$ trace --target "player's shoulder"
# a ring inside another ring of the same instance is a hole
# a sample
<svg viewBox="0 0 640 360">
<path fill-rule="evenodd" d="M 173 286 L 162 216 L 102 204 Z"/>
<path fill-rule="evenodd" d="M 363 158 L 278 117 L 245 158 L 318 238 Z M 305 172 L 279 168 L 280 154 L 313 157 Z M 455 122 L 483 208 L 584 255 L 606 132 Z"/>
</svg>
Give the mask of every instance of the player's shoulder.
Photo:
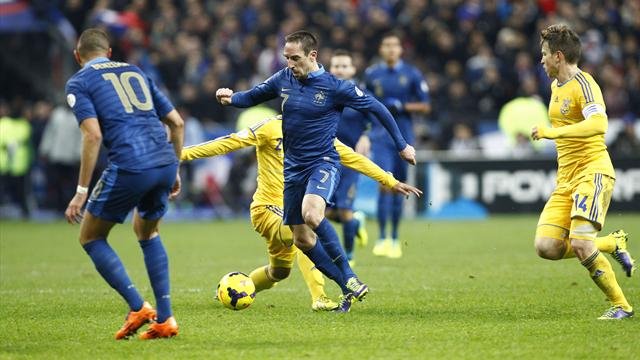
<svg viewBox="0 0 640 360">
<path fill-rule="evenodd" d="M 257 138 L 262 136 L 269 137 L 281 137 L 282 131 L 282 119 L 281 114 L 273 117 L 265 119 L 249 127 L 250 132 Z"/>
<path fill-rule="evenodd" d="M 576 74 L 576 79 L 580 82 L 593 86 L 598 86 L 597 82 L 591 74 L 581 70 Z"/>
<path fill-rule="evenodd" d="M 371 65 L 365 70 L 365 76 L 370 76 L 381 70 L 383 65 L 382 63 L 375 63 Z"/>
</svg>

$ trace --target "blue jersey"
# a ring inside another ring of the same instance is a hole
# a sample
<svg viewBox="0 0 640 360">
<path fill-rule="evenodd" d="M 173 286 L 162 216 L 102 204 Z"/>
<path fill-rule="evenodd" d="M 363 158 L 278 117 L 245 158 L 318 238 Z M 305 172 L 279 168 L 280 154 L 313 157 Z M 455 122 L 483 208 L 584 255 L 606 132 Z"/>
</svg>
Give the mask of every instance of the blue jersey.
<svg viewBox="0 0 640 360">
<path fill-rule="evenodd" d="M 362 134 L 370 127 L 371 121 L 365 113 L 346 107 L 343 111 L 337 130 L 336 137 L 347 146 L 354 148 Z"/>
<path fill-rule="evenodd" d="M 400 60 L 394 67 L 390 67 L 385 63 L 380 63 L 370 66 L 365 72 L 365 79 L 366 89 L 385 105 L 397 101 L 403 104 L 409 102 L 430 102 L 427 84 L 419 70 L 412 66 Z M 395 118 L 404 138 L 409 142 L 413 142 L 414 137 L 411 116 L 408 112 L 403 110 L 399 111 Z M 374 122 L 370 136 L 376 140 L 384 140 L 388 138 L 383 132 L 380 126 Z"/>
<path fill-rule="evenodd" d="M 357 110 L 373 113 L 391 134 L 398 152 L 407 145 L 389 111 L 381 104 L 358 88 L 353 82 L 338 79 L 320 66 L 320 70 L 310 73 L 306 79 L 301 81 L 295 78 L 290 69 L 286 68 L 278 72 L 262 83 L 249 90 L 232 94 L 231 104 L 237 107 L 248 107 L 278 97 L 282 97 L 284 166 L 285 166 L 285 181 L 296 181 L 303 172 L 319 161 L 330 161 L 336 164 L 340 161 L 333 143 L 342 111 L 347 106 Z"/>
<path fill-rule="evenodd" d="M 110 163 L 124 170 L 137 171 L 175 163 L 177 159 L 173 147 L 168 141 L 166 130 L 160 119 L 173 110 L 173 106 L 154 84 L 138 67 L 125 63 L 111 61 L 107 58 L 101 57 L 90 61 L 68 81 L 66 87 L 67 101 L 79 123 L 89 118 L 98 118 L 103 138 L 103 143 L 108 150 L 108 156 Z"/>
</svg>

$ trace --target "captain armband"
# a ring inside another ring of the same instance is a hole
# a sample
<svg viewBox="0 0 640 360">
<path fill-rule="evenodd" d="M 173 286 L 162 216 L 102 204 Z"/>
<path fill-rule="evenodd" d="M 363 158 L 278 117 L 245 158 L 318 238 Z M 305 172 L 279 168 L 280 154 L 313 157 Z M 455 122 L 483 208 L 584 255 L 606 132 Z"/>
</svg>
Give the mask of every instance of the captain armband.
<svg viewBox="0 0 640 360">
<path fill-rule="evenodd" d="M 595 103 L 593 103 L 586 106 L 582 109 L 582 112 L 584 119 L 588 119 L 589 117 L 593 115 L 600 114 L 606 117 L 606 113 L 604 108 L 601 104 Z"/>
</svg>

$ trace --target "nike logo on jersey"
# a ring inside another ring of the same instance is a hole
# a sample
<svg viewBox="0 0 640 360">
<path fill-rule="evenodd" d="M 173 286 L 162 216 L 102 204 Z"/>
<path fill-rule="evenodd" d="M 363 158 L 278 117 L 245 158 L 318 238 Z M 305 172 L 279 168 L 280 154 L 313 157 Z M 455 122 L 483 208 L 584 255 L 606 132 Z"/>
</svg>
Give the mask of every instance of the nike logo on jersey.
<svg viewBox="0 0 640 360">
<path fill-rule="evenodd" d="M 319 185 L 315 186 L 318 188 L 316 189 L 322 190 L 326 190 L 326 187 L 323 187 Z"/>
<path fill-rule="evenodd" d="M 282 93 L 283 92 L 291 90 L 288 88 L 281 88 Z"/>
</svg>

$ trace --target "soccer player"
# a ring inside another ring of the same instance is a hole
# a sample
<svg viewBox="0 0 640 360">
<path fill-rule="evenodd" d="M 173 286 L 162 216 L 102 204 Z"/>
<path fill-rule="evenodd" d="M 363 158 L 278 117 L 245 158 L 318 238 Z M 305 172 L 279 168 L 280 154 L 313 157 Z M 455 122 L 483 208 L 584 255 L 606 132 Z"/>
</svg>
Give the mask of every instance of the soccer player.
<svg viewBox="0 0 640 360">
<path fill-rule="evenodd" d="M 333 143 L 341 111 L 346 106 L 373 114 L 390 133 L 402 158 L 415 164 L 415 150 L 403 138 L 391 115 L 385 107 L 350 82 L 337 79 L 317 63 L 318 42 L 314 34 L 306 31 L 298 31 L 286 36 L 283 54 L 287 61 L 287 67 L 279 71 L 260 84 L 249 90 L 237 93 L 230 89 L 224 88 L 216 90 L 216 98 L 224 105 L 232 105 L 238 107 L 248 107 L 282 96 L 284 167 L 285 182 L 284 195 L 284 224 L 292 226 L 295 245 L 306 254 L 321 271 L 340 286 L 343 293 L 339 308 L 345 312 L 349 310 L 354 299 L 362 300 L 369 291 L 368 286 L 358 279 L 349 264 L 336 232 L 324 215 L 326 204 L 331 198 L 340 175 L 337 168 L 338 156 Z M 316 233 L 321 243 L 316 243 Z"/>
<path fill-rule="evenodd" d="M 334 195 L 333 201 L 334 205 L 327 207 L 326 216 L 330 219 L 341 222 L 343 230 L 343 244 L 348 259 L 353 267 L 354 238 L 357 237 L 361 246 L 366 246 L 368 239 L 368 235 L 366 231 L 364 213 L 359 211 L 354 214 L 353 209 L 353 203 L 355 199 L 358 177 L 359 173 L 341 164 L 341 176 Z M 371 126 L 371 122 L 362 112 L 346 107 L 343 111 L 337 130 L 336 136 L 338 140 L 362 154 L 367 155 L 370 148 L 370 140 L 366 133 Z M 335 50 L 330 60 L 330 72 L 339 79 L 352 80 L 357 70 L 353 64 L 351 55 L 346 50 Z"/>
<path fill-rule="evenodd" d="M 66 83 L 67 101 L 78 121 L 83 136 L 81 164 L 77 189 L 64 214 L 69 223 L 81 222 L 79 240 L 103 279 L 124 298 L 130 309 L 123 326 L 115 335 L 116 340 L 131 337 L 144 323 L 153 322 L 141 336 L 142 340 L 176 336 L 179 329 L 171 310 L 168 258 L 159 234 L 159 221 L 166 212 L 168 198 L 179 193 L 178 161 L 183 145 L 183 120 L 168 100 L 138 67 L 126 63 L 110 61 L 111 51 L 107 35 L 100 29 L 88 29 L 81 34 L 74 55 L 82 68 Z M 138 293 L 119 257 L 106 241 L 114 223 L 122 223 L 134 207 L 133 227 L 144 255 L 145 264 L 156 300 L 157 312 Z M 108 150 L 109 163 L 95 187 L 84 213 L 82 209 L 87 199 L 88 187 L 102 142 Z M 169 127 L 169 143 L 163 122 Z"/>
<path fill-rule="evenodd" d="M 383 36 L 378 50 L 383 62 L 370 66 L 365 73 L 365 81 L 367 89 L 388 108 L 393 115 L 405 139 L 411 144 L 414 140 L 412 117 L 413 114 L 426 114 L 431 111 L 427 84 L 419 70 L 401 59 L 402 49 L 400 36 L 394 33 L 388 33 Z M 378 199 L 377 210 L 377 216 L 379 228 L 379 238 L 373 250 L 374 254 L 378 256 L 386 256 L 390 258 L 400 258 L 402 254 L 401 242 L 399 240 L 398 230 L 403 208 L 403 197 L 391 194 L 381 189 Z M 391 142 L 378 124 L 374 122 L 370 136 L 372 143 L 373 161 L 387 171 L 391 171 L 398 180 L 406 182 L 408 166 L 397 155 Z M 391 220 L 391 234 L 389 239 L 386 226 L 390 214 Z"/>
<path fill-rule="evenodd" d="M 615 274 L 608 260 L 601 252 L 608 252 L 620 263 L 627 276 L 631 276 L 634 269 L 634 261 L 627 250 L 627 236 L 622 229 L 603 237 L 595 237 L 603 225 L 612 194 L 615 178 L 615 173 L 604 140 L 608 124 L 604 101 L 600 88 L 591 75 L 579 69 L 577 64 L 581 54 L 581 43 L 576 33 L 565 25 L 552 25 L 541 31 L 541 62 L 547 75 L 552 79 L 549 112 L 552 127 L 542 126 L 533 127 L 531 136 L 535 140 L 544 138 L 556 140 L 558 155 L 557 187 L 547 202 L 540 216 L 535 236 L 535 247 L 539 257 L 554 260 L 576 257 L 588 271 L 591 278 L 613 305 L 598 319 L 622 319 L 631 317 L 634 313 L 616 280 Z"/>
<path fill-rule="evenodd" d="M 250 208 L 251 222 L 255 230 L 266 240 L 269 256 L 269 264 L 253 270 L 250 275 L 258 291 L 271 288 L 278 282 L 288 277 L 297 252 L 298 264 L 312 297 L 312 307 L 314 311 L 333 310 L 339 306 L 327 297 L 324 291 L 324 279 L 313 263 L 303 254 L 299 253 L 293 243 L 293 234 L 290 228 L 282 225 L 283 217 L 283 193 L 284 187 L 283 164 L 284 154 L 282 144 L 282 117 L 275 117 L 261 122 L 244 130 L 200 144 L 184 148 L 181 155 L 181 160 L 186 161 L 225 154 L 245 147 L 254 146 L 256 151 L 258 173 L 256 190 Z M 347 166 L 357 169 L 397 192 L 405 195 L 414 194 L 419 196 L 421 192 L 415 188 L 395 180 L 391 174 L 385 172 L 369 160 L 336 140 L 335 147 L 340 156 L 341 162 Z"/>
</svg>

